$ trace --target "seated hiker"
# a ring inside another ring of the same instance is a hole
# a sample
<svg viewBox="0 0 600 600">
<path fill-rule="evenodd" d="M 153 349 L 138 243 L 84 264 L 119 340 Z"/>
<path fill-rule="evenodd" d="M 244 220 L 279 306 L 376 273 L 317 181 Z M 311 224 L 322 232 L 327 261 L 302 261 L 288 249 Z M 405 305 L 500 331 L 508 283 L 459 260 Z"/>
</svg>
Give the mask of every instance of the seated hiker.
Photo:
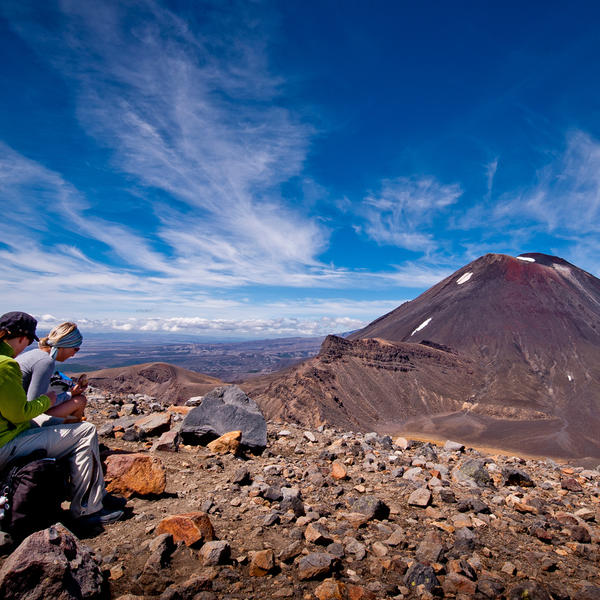
<svg viewBox="0 0 600 600">
<path fill-rule="evenodd" d="M 13 357 L 19 355 L 29 344 L 38 339 L 35 332 L 37 322 L 32 316 L 22 312 L 11 312 L 0 316 L 0 469 L 4 468 L 12 459 L 29 454 L 36 450 L 44 449 L 48 457 L 67 460 L 70 474 L 70 512 L 79 525 L 101 525 L 111 523 L 123 517 L 123 511 L 107 507 L 125 504 L 123 500 L 106 493 L 95 425 L 88 422 L 30 427 L 30 420 L 46 411 L 54 404 L 56 397 L 54 391 L 43 394 L 29 401 L 22 386 L 22 376 L 19 365 Z"/>
<path fill-rule="evenodd" d="M 49 391 L 51 387 L 51 381 L 55 374 L 57 362 L 62 362 L 74 356 L 80 348 L 83 338 L 75 323 L 67 322 L 54 328 L 47 337 L 42 338 L 39 342 L 39 348 L 20 354 L 16 359 L 23 375 L 23 386 L 27 394 L 27 399 L 30 401 Z M 35 420 L 38 425 L 56 424 L 62 422 L 77 422 L 82 421 L 87 400 L 83 393 L 85 386 L 78 383 L 68 391 L 68 385 L 64 386 L 62 393 L 58 393 L 56 402 L 45 414 L 57 418 L 40 417 Z"/>
</svg>

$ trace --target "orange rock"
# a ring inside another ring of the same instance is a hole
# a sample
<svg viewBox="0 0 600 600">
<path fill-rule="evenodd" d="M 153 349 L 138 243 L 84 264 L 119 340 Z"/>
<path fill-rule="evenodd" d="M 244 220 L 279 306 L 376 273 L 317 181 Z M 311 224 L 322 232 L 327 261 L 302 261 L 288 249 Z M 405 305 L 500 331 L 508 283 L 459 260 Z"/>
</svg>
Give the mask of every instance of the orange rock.
<svg viewBox="0 0 600 600">
<path fill-rule="evenodd" d="M 105 459 L 106 469 L 105 478 L 107 491 L 120 493 L 126 497 L 130 497 L 135 494 L 141 496 L 162 494 L 165 490 L 166 484 L 166 474 L 162 462 L 156 457 L 140 453 L 133 454 L 116 454 L 110 455 Z"/>
<path fill-rule="evenodd" d="M 361 586 L 357 585 L 349 584 L 347 588 L 349 600 L 376 600 L 376 595 L 372 592 Z"/>
<path fill-rule="evenodd" d="M 270 549 L 257 551 L 252 558 L 249 568 L 249 575 L 256 577 L 264 576 L 274 569 L 275 563 L 274 552 Z"/>
<path fill-rule="evenodd" d="M 320 584 L 314 591 L 314 594 L 318 600 L 345 600 L 348 598 L 346 586 L 342 583 L 333 579 L 327 579 Z"/>
<path fill-rule="evenodd" d="M 227 433 L 207 444 L 208 449 L 215 453 L 222 454 L 230 453 L 235 455 L 239 450 L 242 434 L 242 430 L 232 431 Z"/>
<path fill-rule="evenodd" d="M 180 414 L 187 415 L 194 407 L 172 405 L 167 408 L 167 412 Z"/>
<path fill-rule="evenodd" d="M 192 512 L 167 517 L 160 522 L 156 530 L 157 534 L 167 533 L 172 535 L 175 543 L 182 541 L 188 546 L 192 546 L 207 541 L 211 541 L 215 539 L 215 533 L 209 517 L 205 512 Z"/>
<path fill-rule="evenodd" d="M 334 479 L 339 480 L 347 479 L 348 477 L 347 471 L 344 465 L 338 461 L 334 461 L 332 465 L 331 475 Z"/>
</svg>

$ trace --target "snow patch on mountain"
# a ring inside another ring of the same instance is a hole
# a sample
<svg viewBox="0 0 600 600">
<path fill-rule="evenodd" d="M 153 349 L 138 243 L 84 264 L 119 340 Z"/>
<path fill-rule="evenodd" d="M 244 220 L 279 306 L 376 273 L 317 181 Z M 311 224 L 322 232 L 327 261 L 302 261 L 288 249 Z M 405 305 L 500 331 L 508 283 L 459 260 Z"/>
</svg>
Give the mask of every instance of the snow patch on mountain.
<svg viewBox="0 0 600 600">
<path fill-rule="evenodd" d="M 535 262 L 535 259 L 530 257 L 518 256 L 519 257 L 515 257 L 519 260 L 527 262 Z"/>
<path fill-rule="evenodd" d="M 472 272 L 468 272 L 468 273 L 462 275 L 456 282 L 459 285 L 463 284 L 470 280 L 473 274 Z"/>
<path fill-rule="evenodd" d="M 432 318 L 430 317 L 427 319 L 416 328 L 411 334 L 411 336 L 413 335 L 424 328 L 431 322 Z"/>
</svg>

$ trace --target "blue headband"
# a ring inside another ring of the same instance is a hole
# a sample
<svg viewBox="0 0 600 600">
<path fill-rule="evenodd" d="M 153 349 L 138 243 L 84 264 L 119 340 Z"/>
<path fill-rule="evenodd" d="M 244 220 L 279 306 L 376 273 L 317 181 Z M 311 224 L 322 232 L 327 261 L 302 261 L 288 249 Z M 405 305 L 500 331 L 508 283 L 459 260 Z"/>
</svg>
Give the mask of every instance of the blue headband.
<svg viewBox="0 0 600 600">
<path fill-rule="evenodd" d="M 52 346 L 52 350 L 50 352 L 50 357 L 55 360 L 59 349 L 60 348 L 80 348 L 83 338 L 81 334 L 77 328 L 76 328 L 68 334 L 59 339 L 57 342 L 53 343 L 48 342 L 48 345 Z"/>
</svg>

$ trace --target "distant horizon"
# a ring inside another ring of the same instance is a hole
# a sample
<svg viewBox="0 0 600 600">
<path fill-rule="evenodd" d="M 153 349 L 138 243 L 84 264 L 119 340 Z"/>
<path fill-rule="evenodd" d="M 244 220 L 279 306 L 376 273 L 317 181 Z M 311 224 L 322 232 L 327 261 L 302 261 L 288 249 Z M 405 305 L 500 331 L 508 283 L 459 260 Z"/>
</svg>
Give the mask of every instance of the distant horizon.
<svg viewBox="0 0 600 600">
<path fill-rule="evenodd" d="M 0 101 L 0 186 L 4 222 L 0 251 L 4 311 L 21 309 L 39 317 L 41 330 L 67 320 L 79 322 L 84 332 L 154 332 L 165 336 L 186 331 L 210 340 L 252 340 L 299 336 L 312 337 L 358 329 L 416 296 L 472 260 L 489 252 L 513 255 L 534 252 L 557 255 L 599 277 L 600 271 L 600 50 L 597 41 L 600 6 L 592 3 L 518 2 L 420 5 L 384 1 L 373 8 L 362 2 L 288 1 L 179 3 L 173 0 L 101 1 L 7 0 L 0 5 L 3 92 Z"/>
</svg>

